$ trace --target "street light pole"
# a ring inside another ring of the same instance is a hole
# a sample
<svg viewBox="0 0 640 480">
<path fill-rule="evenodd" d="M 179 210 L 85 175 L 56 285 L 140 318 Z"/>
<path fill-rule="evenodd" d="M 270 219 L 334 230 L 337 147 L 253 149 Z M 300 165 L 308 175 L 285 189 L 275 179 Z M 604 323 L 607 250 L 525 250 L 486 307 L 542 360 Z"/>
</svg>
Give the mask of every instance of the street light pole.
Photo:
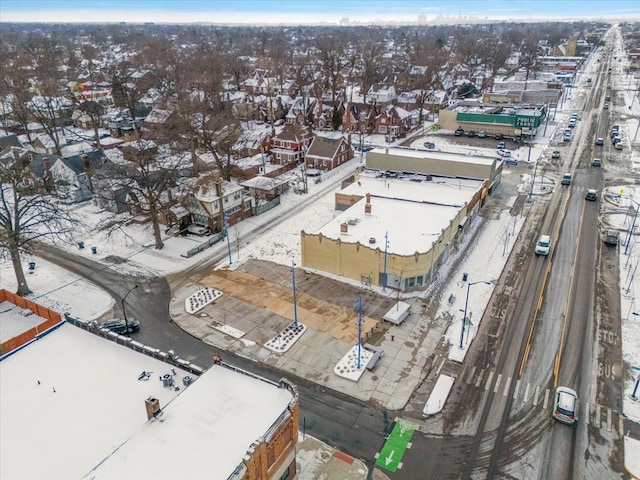
<svg viewBox="0 0 640 480">
<path fill-rule="evenodd" d="M 125 301 L 128 296 L 131 292 L 139 287 L 140 286 L 136 284 L 135 286 L 128 290 L 124 297 L 122 298 L 121 303 L 122 310 L 125 323 L 125 332 L 128 332 L 128 321 L 126 313 L 125 305 Z"/>
<path fill-rule="evenodd" d="M 294 327 L 298 326 L 297 306 L 296 293 L 295 272 L 295 268 L 296 264 L 292 259 L 292 265 L 291 269 L 292 277 L 293 299 L 294 309 Z"/>
<path fill-rule="evenodd" d="M 388 232 L 385 232 L 385 240 L 384 261 L 383 273 L 382 286 L 382 292 L 386 292 L 387 278 L 387 261 L 388 239 Z"/>
<path fill-rule="evenodd" d="M 463 347 L 463 341 L 465 330 L 465 325 L 466 321 L 468 304 L 470 287 L 477 284 L 482 283 L 490 285 L 492 284 L 492 282 L 486 281 L 477 281 L 475 282 L 468 283 L 465 304 L 464 313 L 462 322 L 462 326 L 459 346 L 461 350 Z"/>
</svg>

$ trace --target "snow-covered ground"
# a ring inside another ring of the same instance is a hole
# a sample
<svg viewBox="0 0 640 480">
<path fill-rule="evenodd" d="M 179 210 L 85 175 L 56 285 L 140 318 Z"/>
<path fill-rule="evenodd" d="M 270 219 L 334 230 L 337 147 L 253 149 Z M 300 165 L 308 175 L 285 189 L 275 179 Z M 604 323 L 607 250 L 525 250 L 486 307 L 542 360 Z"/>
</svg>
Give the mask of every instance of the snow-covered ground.
<svg viewBox="0 0 640 480">
<path fill-rule="evenodd" d="M 224 241 L 188 259 L 180 255 L 207 239 L 198 236 L 179 237 L 167 236 L 162 251 L 154 250 L 149 226 L 131 225 L 110 235 L 96 228 L 105 216 L 89 203 L 71 207 L 87 223 L 70 242 L 60 246 L 79 255 L 89 256 L 127 274 L 161 275 L 182 270 L 227 249 Z M 610 186 L 601 196 L 603 204 L 603 223 L 621 230 L 620 271 L 623 358 L 627 369 L 624 392 L 624 414 L 631 419 L 640 422 L 640 402 L 630 399 L 639 371 L 632 368 L 640 366 L 640 301 L 636 301 L 636 292 L 640 292 L 640 275 L 636 275 L 640 254 L 637 234 L 627 248 L 625 235 L 634 219 L 626 214 L 617 214 L 614 207 L 640 203 L 640 190 L 624 185 Z M 30 298 L 58 311 L 67 311 L 86 320 L 97 318 L 112 307 L 113 300 L 86 280 L 54 267 L 41 259 L 27 255 L 22 259 L 26 272 L 30 261 L 36 261 L 36 269 L 27 275 L 27 280 L 34 293 Z M 241 241 L 240 249 L 231 241 L 233 268 L 252 257 L 287 265 L 294 261 L 300 263 L 300 230 L 313 231 L 335 218 L 333 189 L 299 213 L 288 218 L 248 244 Z M 466 295 L 466 287 L 459 284 L 463 273 L 469 273 L 469 282 L 490 281 L 497 279 L 525 218 L 517 218 L 507 225 L 489 222 L 477 242 L 484 244 L 479 250 L 486 251 L 484 245 L 492 245 L 491 251 L 502 263 L 496 262 L 494 271 L 487 271 L 485 262 L 479 262 L 471 255 L 456 272 L 441 271 L 441 278 L 451 278 L 451 283 L 445 291 Z M 306 197 L 292 193 L 284 194 L 280 206 L 258 217 L 251 218 L 231 228 L 231 239 L 240 237 L 276 218 L 283 217 Z M 474 320 L 481 318 L 493 287 L 480 283 L 470 288 L 468 308 L 472 321 L 463 340 L 463 348 L 452 347 L 463 355 L 478 328 Z M 640 101 L 633 99 L 633 88 L 618 91 L 627 106 L 625 111 L 626 155 L 637 134 L 640 115 Z M 545 134 L 541 128 L 532 147 L 523 147 L 513 151 L 513 156 L 521 162 L 539 160 L 555 130 L 550 124 Z M 323 175 L 320 183 L 309 182 L 309 194 L 313 195 L 331 183 L 337 185 L 346 174 L 361 164 L 362 156 L 356 152 L 356 157 L 336 171 Z M 9 259 L 0 259 L 0 287 L 15 291 L 16 283 Z M 440 134 L 435 138 L 436 148 L 468 153 L 469 147 L 455 145 L 455 137 Z M 448 336 L 451 345 L 459 343 L 462 321 L 454 321 Z M 558 124 L 572 112 L 574 107 L 571 101 L 565 101 L 563 107 L 556 113 Z M 549 180 L 537 175 L 533 194 L 545 194 Z M 363 138 L 363 144 L 386 145 L 383 135 Z M 638 152 L 630 149 L 630 167 L 637 171 L 640 162 Z M 531 191 L 531 177 L 525 174 L 521 178 L 521 191 Z M 639 82 L 619 75 L 621 84 L 614 83 L 614 89 Z M 110 261 L 109 256 L 127 258 L 127 263 L 116 264 Z M 415 148 L 421 146 L 426 137 L 416 135 Z M 444 299 L 441 305 L 439 315 L 451 308 Z M 77 241 L 84 241 L 85 249 L 79 249 Z M 630 454 L 640 457 L 640 449 Z M 95 255 L 91 250 L 92 245 L 98 249 Z M 449 312 L 461 318 L 461 312 Z M 505 176 L 512 172 L 507 168 Z M 612 211 L 605 210 L 609 204 Z M 354 144 L 360 141 L 354 137 Z"/>
</svg>

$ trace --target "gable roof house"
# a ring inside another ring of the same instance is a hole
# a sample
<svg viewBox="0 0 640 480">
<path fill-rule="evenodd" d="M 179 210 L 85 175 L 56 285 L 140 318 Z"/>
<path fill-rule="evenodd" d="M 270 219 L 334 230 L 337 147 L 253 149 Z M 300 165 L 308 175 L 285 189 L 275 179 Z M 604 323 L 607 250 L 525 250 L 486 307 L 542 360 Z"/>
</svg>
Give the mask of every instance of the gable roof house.
<svg viewBox="0 0 640 480">
<path fill-rule="evenodd" d="M 135 140 L 121 144 L 118 148 L 122 153 L 125 160 L 136 163 L 140 158 L 145 157 L 150 158 L 158 152 L 158 148 L 155 142 L 151 140 Z"/>
<path fill-rule="evenodd" d="M 305 156 L 306 164 L 309 168 L 314 168 L 325 171 L 331 170 L 352 159 L 354 154 L 351 144 L 351 134 L 346 138 L 342 137 L 338 138 L 315 137 Z"/>
<path fill-rule="evenodd" d="M 51 165 L 51 173 L 56 191 L 59 196 L 63 198 L 66 203 L 76 203 L 88 200 L 93 197 L 93 190 L 92 177 L 95 172 L 111 162 L 105 155 L 103 151 L 100 150 L 96 151 L 92 151 L 66 158 L 57 158 L 55 162 Z"/>
<path fill-rule="evenodd" d="M 250 198 L 244 195 L 242 187 L 236 183 L 222 180 L 218 172 L 214 171 L 212 175 L 201 179 L 195 184 L 196 190 L 188 194 L 183 202 L 183 206 L 188 210 L 192 218 L 192 223 L 209 228 L 212 232 L 217 233 L 224 229 L 224 216 L 227 215 L 229 225 L 233 225 L 243 219 L 252 216 L 252 202 Z"/>
<path fill-rule="evenodd" d="M 49 154 L 56 154 L 56 146 L 55 144 L 49 135 L 43 133 L 36 135 L 32 142 L 32 145 L 35 151 L 42 153 Z M 67 143 L 66 138 L 62 134 L 58 134 L 59 147 L 64 147 Z"/>
<path fill-rule="evenodd" d="M 25 177 L 25 187 L 37 193 L 50 192 L 54 191 L 53 179 L 51 173 L 51 165 L 57 157 L 32 151 L 25 148 L 15 147 L 10 147 L 0 152 L 0 164 L 6 167 L 16 164 L 22 165 L 27 168 L 28 173 Z"/>
<path fill-rule="evenodd" d="M 345 133 L 352 133 L 356 132 L 371 133 L 375 126 L 375 118 L 377 117 L 378 111 L 377 106 L 363 103 L 351 103 L 351 102 L 346 105 L 343 113 L 342 114 L 342 131 Z"/>
<path fill-rule="evenodd" d="M 165 129 L 169 128 L 172 116 L 174 112 L 169 110 L 154 108 L 144 119 L 141 126 L 141 129 L 145 138 L 159 138 Z"/>
<path fill-rule="evenodd" d="M 388 135 L 392 137 L 404 137 L 413 127 L 413 118 L 410 112 L 398 106 L 388 105 L 382 113 L 376 117 L 375 124 L 375 133 L 379 134 Z"/>
<path fill-rule="evenodd" d="M 368 91 L 366 97 L 367 103 L 388 104 L 396 100 L 397 96 L 395 88 L 393 85 L 387 85 L 379 83 L 371 86 Z"/>
<path fill-rule="evenodd" d="M 304 149 L 309 147 L 313 138 L 313 133 L 306 126 L 287 124 L 280 133 L 272 137 L 271 141 L 270 152 L 272 154 L 274 163 L 282 165 L 290 165 L 293 167 L 302 161 Z"/>
</svg>

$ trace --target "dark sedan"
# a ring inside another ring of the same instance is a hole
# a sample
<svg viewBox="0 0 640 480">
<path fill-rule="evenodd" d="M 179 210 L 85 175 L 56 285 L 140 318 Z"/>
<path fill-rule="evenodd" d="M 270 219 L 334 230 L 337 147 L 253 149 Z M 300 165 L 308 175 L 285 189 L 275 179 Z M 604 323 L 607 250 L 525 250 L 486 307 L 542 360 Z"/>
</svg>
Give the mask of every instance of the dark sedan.
<svg viewBox="0 0 640 480">
<path fill-rule="evenodd" d="M 102 324 L 101 327 L 112 331 L 119 334 L 130 333 L 134 332 L 139 330 L 140 324 L 137 320 L 133 319 L 127 319 L 126 324 L 124 319 L 112 319 Z"/>
</svg>

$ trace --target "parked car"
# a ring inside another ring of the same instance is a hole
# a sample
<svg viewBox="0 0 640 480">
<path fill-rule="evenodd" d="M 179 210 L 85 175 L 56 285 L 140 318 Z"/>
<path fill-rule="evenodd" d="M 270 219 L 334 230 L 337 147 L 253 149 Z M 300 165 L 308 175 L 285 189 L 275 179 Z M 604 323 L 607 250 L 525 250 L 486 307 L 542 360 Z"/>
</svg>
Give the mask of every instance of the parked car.
<svg viewBox="0 0 640 480">
<path fill-rule="evenodd" d="M 624 145 L 621 139 L 615 143 L 614 144 L 614 148 L 618 150 L 622 150 L 624 147 Z"/>
<path fill-rule="evenodd" d="M 551 241 L 551 237 L 548 235 L 541 235 L 535 247 L 535 255 L 548 255 L 550 251 Z"/>
<path fill-rule="evenodd" d="M 502 141 L 498 143 L 496 148 L 499 150 L 501 149 L 505 149 L 506 147 L 506 145 L 504 141 Z"/>
<path fill-rule="evenodd" d="M 574 128 L 576 125 L 576 121 L 575 119 L 571 119 L 568 123 L 568 127 L 570 128 Z"/>
<path fill-rule="evenodd" d="M 604 139 L 602 137 L 598 137 L 595 142 L 595 145 L 598 146 L 603 146 L 604 144 Z"/>
<path fill-rule="evenodd" d="M 609 103 L 604 103 L 603 108 L 604 109 L 609 109 Z"/>
<path fill-rule="evenodd" d="M 495 139 L 498 140 L 502 140 L 504 138 L 503 134 L 499 133 L 495 134 Z"/>
<path fill-rule="evenodd" d="M 608 95 L 606 96 L 605 97 L 605 101 L 608 102 L 610 101 L 610 96 Z"/>
<path fill-rule="evenodd" d="M 119 334 L 130 333 L 134 332 L 139 330 L 140 326 L 139 322 L 133 318 L 128 318 L 127 321 L 118 318 L 107 321 L 101 324 L 101 327 L 109 330 Z"/>
<path fill-rule="evenodd" d="M 610 245 L 616 245 L 616 247 L 619 243 L 619 233 L 617 230 L 609 229 L 605 231 L 603 239 L 604 243 Z"/>
<path fill-rule="evenodd" d="M 511 151 L 509 150 L 503 149 L 499 149 L 498 151 L 497 149 L 497 154 L 502 157 L 506 158 L 510 158 L 511 156 Z"/>
<path fill-rule="evenodd" d="M 596 201 L 597 199 L 597 190 L 593 189 L 588 189 L 585 195 L 585 199 L 591 201 Z"/>
<path fill-rule="evenodd" d="M 486 138 L 486 136 L 487 136 L 485 131 L 480 131 L 477 136 L 479 137 L 477 138 Z"/>
<path fill-rule="evenodd" d="M 469 131 L 467 134 L 468 137 L 474 137 L 476 136 L 476 132 L 472 131 Z"/>
<path fill-rule="evenodd" d="M 593 158 L 592 162 L 592 166 L 597 167 L 601 167 L 601 159 L 596 157 L 597 158 Z"/>
<path fill-rule="evenodd" d="M 562 178 L 561 183 L 563 185 L 569 185 L 571 184 L 571 180 L 572 178 L 571 173 L 565 173 Z"/>
<path fill-rule="evenodd" d="M 464 129 L 463 129 L 459 127 L 459 128 L 456 129 L 454 133 L 455 136 L 460 136 L 464 135 Z"/>
<path fill-rule="evenodd" d="M 208 228 L 196 225 L 189 225 L 187 228 L 187 232 L 193 234 L 203 236 L 207 235 L 211 235 L 211 231 Z"/>
<path fill-rule="evenodd" d="M 578 400 L 577 393 L 568 387 L 560 386 L 556 388 L 554 396 L 554 406 L 552 415 L 555 420 L 571 425 L 575 423 L 578 417 Z"/>
<path fill-rule="evenodd" d="M 551 158 L 554 159 L 559 159 L 561 156 L 561 154 L 559 150 L 554 150 L 552 153 Z"/>
<path fill-rule="evenodd" d="M 424 147 L 428 149 L 435 149 L 435 143 L 431 142 L 424 142 Z"/>
</svg>

